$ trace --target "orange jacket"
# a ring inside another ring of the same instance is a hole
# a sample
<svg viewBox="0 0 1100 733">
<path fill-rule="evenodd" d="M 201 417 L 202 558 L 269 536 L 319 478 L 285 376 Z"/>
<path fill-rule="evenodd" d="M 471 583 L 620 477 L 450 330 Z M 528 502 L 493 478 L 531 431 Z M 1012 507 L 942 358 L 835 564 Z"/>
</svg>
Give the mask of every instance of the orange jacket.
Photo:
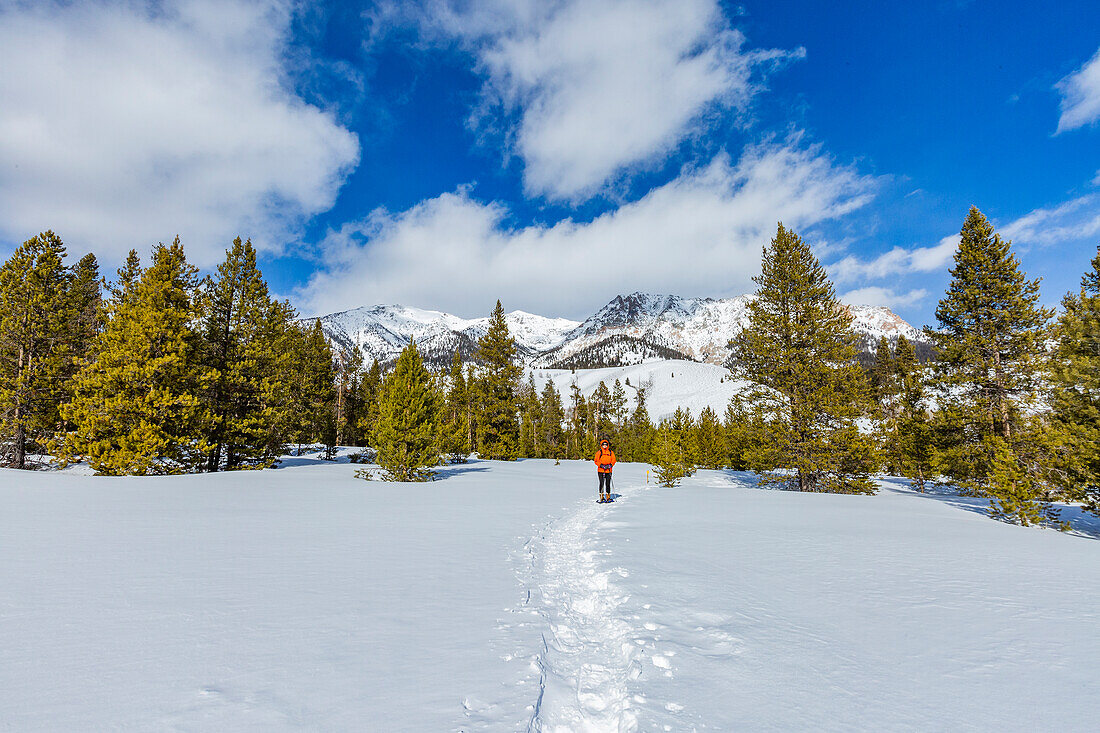
<svg viewBox="0 0 1100 733">
<path fill-rule="evenodd" d="M 594 461 L 597 465 L 599 473 L 611 473 L 613 467 L 616 462 L 616 458 L 614 453 L 610 448 L 604 449 L 601 447 L 594 456 Z"/>
</svg>

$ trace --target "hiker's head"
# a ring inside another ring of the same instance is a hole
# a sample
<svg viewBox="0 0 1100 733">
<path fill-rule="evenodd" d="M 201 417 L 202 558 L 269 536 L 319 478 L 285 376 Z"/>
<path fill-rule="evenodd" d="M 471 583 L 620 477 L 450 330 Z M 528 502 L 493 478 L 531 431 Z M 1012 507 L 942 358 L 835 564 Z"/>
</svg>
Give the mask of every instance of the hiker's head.
<svg viewBox="0 0 1100 733">
<path fill-rule="evenodd" d="M 600 443 L 601 448 L 609 448 L 610 446 L 609 441 L 605 439 L 603 441 L 602 439 L 601 444 Z"/>
</svg>

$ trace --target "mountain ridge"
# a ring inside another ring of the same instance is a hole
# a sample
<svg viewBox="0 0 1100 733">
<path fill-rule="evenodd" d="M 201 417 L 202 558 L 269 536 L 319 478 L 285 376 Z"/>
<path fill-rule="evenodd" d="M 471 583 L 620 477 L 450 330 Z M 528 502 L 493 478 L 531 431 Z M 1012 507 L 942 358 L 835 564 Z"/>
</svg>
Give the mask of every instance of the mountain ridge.
<svg viewBox="0 0 1100 733">
<path fill-rule="evenodd" d="M 657 359 L 679 359 L 724 365 L 729 359 L 728 342 L 748 324 L 748 306 L 754 296 L 747 294 L 724 299 L 690 298 L 674 295 L 636 292 L 617 296 L 583 321 L 547 317 L 518 310 L 507 313 L 505 317 L 525 365 L 541 368 L 585 368 L 621 366 Z M 399 305 L 375 305 L 346 310 L 320 317 L 322 328 L 330 343 L 342 348 L 360 348 L 367 362 L 377 358 L 383 365 L 391 363 L 410 340 L 415 339 L 425 360 L 436 369 L 447 366 L 456 350 L 465 361 L 473 358 L 477 341 L 487 331 L 488 317 L 467 319 L 444 312 Z M 853 330 L 862 337 L 864 355 L 871 354 L 882 335 L 894 343 L 902 335 L 919 345 L 927 345 L 921 333 L 885 306 L 846 305 L 853 318 Z"/>
</svg>

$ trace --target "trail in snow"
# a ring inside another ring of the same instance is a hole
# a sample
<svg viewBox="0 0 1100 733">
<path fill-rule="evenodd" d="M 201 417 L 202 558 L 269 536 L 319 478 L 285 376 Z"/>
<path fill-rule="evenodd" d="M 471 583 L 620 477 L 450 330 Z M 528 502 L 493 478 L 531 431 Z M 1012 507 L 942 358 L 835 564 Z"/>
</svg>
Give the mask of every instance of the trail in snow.
<svg viewBox="0 0 1100 733">
<path fill-rule="evenodd" d="M 529 729 L 549 733 L 562 731 L 611 732 L 635 731 L 638 727 L 634 706 L 638 701 L 631 696 L 631 682 L 641 676 L 641 650 L 634 642 L 635 630 L 619 609 L 628 598 L 616 585 L 615 579 L 629 575 L 623 567 L 600 570 L 598 560 L 609 552 L 593 547 L 594 527 L 614 509 L 614 505 L 599 505 L 587 500 L 578 510 L 550 525 L 535 546 L 530 581 L 549 632 L 544 635 L 544 650 L 537 660 L 541 685 Z M 627 487 L 619 502 L 639 489 Z"/>
</svg>

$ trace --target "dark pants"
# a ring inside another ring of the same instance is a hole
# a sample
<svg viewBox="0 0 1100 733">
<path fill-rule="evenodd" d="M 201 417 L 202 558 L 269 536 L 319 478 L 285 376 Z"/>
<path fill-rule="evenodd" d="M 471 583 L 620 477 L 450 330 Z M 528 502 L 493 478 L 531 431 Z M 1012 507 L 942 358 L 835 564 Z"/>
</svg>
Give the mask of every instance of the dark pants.
<svg viewBox="0 0 1100 733">
<path fill-rule="evenodd" d="M 611 473 L 598 472 L 599 482 L 599 493 L 602 494 L 606 493 L 610 496 L 611 490 Z"/>
</svg>

